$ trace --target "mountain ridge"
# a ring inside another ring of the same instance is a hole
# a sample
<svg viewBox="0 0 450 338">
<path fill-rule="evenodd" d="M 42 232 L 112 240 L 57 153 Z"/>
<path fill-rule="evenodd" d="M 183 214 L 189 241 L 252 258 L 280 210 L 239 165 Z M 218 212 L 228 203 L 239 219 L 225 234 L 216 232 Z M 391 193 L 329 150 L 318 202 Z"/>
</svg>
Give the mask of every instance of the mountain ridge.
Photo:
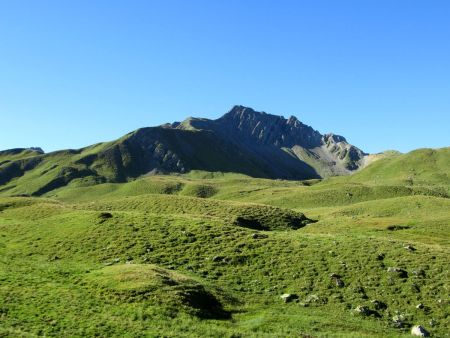
<svg viewBox="0 0 450 338">
<path fill-rule="evenodd" d="M 143 175 L 158 173 L 184 173 L 194 170 L 233 172 L 263 178 L 298 180 L 350 174 L 361 167 L 367 154 L 358 148 L 348 143 L 344 137 L 332 134 L 322 134 L 301 122 L 294 115 L 287 118 L 256 111 L 246 106 L 234 106 L 231 110 L 216 120 L 200 118 L 189 118 L 183 121 L 154 127 L 141 128 L 127 134 L 115 141 L 100 143 L 79 149 L 62 150 L 48 153 L 36 148 L 31 148 L 23 151 L 15 150 L 15 157 L 7 156 L 7 152 L 0 152 L 0 159 L 5 158 L 0 163 L 0 184 L 5 185 L 0 190 L 11 189 L 21 185 L 22 178 L 26 177 L 33 180 L 33 184 L 25 189 L 25 193 L 40 195 L 76 180 L 88 185 L 109 182 L 125 182 Z"/>
<path fill-rule="evenodd" d="M 262 112 L 258 112 L 248 107 L 238 105 L 233 107 L 228 113 L 215 120 L 200 118 L 189 118 L 182 122 L 169 126 L 176 129 L 195 130 L 212 130 L 223 138 L 232 140 L 245 146 L 254 152 L 255 148 L 247 143 L 254 141 L 257 145 L 278 147 L 286 151 L 312 167 L 320 177 L 347 174 L 357 169 L 363 164 L 362 160 L 367 154 L 358 148 L 348 143 L 345 137 L 331 133 L 323 135 L 309 126 L 304 124 L 292 115 L 287 119 L 282 116 L 273 115 Z M 327 160 L 324 168 L 319 161 L 314 161 L 319 158 Z M 310 150 L 305 152 L 301 149 Z"/>
</svg>

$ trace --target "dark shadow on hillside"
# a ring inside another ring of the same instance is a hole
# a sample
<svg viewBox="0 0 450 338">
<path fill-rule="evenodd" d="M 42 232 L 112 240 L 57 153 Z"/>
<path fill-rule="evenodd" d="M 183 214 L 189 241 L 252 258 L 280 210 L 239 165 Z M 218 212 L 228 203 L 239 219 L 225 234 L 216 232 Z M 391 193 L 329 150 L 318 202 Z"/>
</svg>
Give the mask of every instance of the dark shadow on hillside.
<svg viewBox="0 0 450 338">
<path fill-rule="evenodd" d="M 259 220 L 241 217 L 237 217 L 234 223 L 238 226 L 239 226 L 256 230 L 271 230 L 267 227 L 263 226 Z"/>
<path fill-rule="evenodd" d="M 196 288 L 192 288 L 188 290 L 184 290 L 182 294 L 182 298 L 184 303 L 195 311 L 195 315 L 200 318 L 205 319 L 231 319 L 231 312 L 225 310 L 219 300 L 212 294 L 205 290 L 205 288 L 201 286 L 197 286 Z"/>
</svg>

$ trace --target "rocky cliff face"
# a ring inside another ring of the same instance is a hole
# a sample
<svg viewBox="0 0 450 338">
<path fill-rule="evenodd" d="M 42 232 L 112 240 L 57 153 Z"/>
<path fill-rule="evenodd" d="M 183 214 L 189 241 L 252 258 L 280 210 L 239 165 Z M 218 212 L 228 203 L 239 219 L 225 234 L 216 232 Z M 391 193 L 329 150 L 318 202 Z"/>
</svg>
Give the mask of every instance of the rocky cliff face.
<svg viewBox="0 0 450 338">
<path fill-rule="evenodd" d="M 332 134 L 322 134 L 299 121 L 296 117 L 292 116 L 287 119 L 283 117 L 255 111 L 250 108 L 242 106 L 235 106 L 228 113 L 216 120 L 190 118 L 183 122 L 172 126 L 173 128 L 189 130 L 210 130 L 223 139 L 233 142 L 253 152 L 257 152 L 261 156 L 269 157 L 276 149 L 284 151 L 310 167 L 318 176 L 323 177 L 348 174 L 360 167 L 366 154 L 358 148 L 348 143 L 344 137 Z"/>
<path fill-rule="evenodd" d="M 322 143 L 321 147 L 325 148 L 337 161 L 339 161 L 344 168 L 351 171 L 358 169 L 361 165 L 362 160 L 366 154 L 358 148 L 348 143 L 344 137 L 338 135 L 330 134 L 324 134 L 321 139 Z"/>
<path fill-rule="evenodd" d="M 296 117 L 292 116 L 287 119 L 282 117 L 254 111 L 253 109 L 241 106 L 235 106 L 233 109 L 222 117 L 215 121 L 215 123 L 219 129 L 226 128 L 228 132 L 256 142 L 265 145 L 272 145 L 278 147 L 292 147 L 296 145 L 309 148 L 320 145 L 321 135 L 312 128 L 300 122 Z"/>
</svg>

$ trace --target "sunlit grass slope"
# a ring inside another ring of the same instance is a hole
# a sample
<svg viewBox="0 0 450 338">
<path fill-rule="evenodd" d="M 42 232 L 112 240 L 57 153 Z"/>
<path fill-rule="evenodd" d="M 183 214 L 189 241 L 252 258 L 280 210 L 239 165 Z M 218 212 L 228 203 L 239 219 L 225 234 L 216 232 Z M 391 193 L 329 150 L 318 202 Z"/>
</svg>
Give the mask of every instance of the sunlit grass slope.
<svg viewBox="0 0 450 338">
<path fill-rule="evenodd" d="M 408 337 L 412 325 L 421 324 L 435 337 L 448 337 L 450 322 L 449 296 L 450 210 L 447 158 L 448 148 L 435 151 L 423 150 L 379 160 L 353 176 L 299 182 L 250 178 L 240 174 L 203 172 L 197 171 L 184 175 L 154 175 L 128 182 L 94 184 L 84 178 L 73 179 L 68 185 L 47 191 L 40 197 L 12 197 L 7 194 L 29 189 L 16 180 L 16 188 L 3 190 L 0 199 L 0 336 L 13 337 L 48 336 L 173 337 Z M 280 297 L 284 292 L 296 295 L 292 302 L 285 303 Z M 415 167 L 415 175 L 410 179 L 410 166 Z"/>
<path fill-rule="evenodd" d="M 389 156 L 376 161 L 363 170 L 348 178 L 351 182 L 358 182 L 383 184 L 400 183 L 407 185 L 442 185 L 448 188 L 450 184 L 450 147 L 437 149 L 421 149 L 415 150 L 406 154 L 398 154 L 393 156 Z"/>
</svg>

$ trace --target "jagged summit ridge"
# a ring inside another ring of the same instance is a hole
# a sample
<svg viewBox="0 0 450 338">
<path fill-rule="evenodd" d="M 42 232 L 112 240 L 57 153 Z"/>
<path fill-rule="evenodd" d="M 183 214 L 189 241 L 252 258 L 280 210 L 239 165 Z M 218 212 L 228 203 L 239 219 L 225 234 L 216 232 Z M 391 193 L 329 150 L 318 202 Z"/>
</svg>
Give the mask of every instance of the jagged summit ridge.
<svg viewBox="0 0 450 338">
<path fill-rule="evenodd" d="M 258 142 L 265 144 L 269 144 L 281 147 L 291 147 L 297 144 L 309 147 L 319 146 L 321 137 L 320 133 L 299 121 L 295 116 L 290 116 L 287 120 L 282 116 L 271 115 L 264 112 L 255 112 L 252 108 L 241 106 L 235 106 L 230 111 L 221 118 L 215 121 L 233 130 L 238 130 L 243 133 L 256 138 Z"/>
<path fill-rule="evenodd" d="M 225 139 L 230 140 L 253 151 L 260 151 L 264 146 L 267 150 L 276 148 L 281 149 L 307 164 L 321 177 L 348 174 L 362 166 L 362 160 L 367 154 L 358 148 L 348 143 L 345 137 L 331 133 L 322 135 L 320 132 L 305 124 L 292 115 L 287 119 L 281 116 L 256 111 L 252 108 L 236 104 L 231 110 L 221 117 L 215 120 L 200 118 L 190 118 L 174 127 L 186 130 L 208 130 Z"/>
</svg>

